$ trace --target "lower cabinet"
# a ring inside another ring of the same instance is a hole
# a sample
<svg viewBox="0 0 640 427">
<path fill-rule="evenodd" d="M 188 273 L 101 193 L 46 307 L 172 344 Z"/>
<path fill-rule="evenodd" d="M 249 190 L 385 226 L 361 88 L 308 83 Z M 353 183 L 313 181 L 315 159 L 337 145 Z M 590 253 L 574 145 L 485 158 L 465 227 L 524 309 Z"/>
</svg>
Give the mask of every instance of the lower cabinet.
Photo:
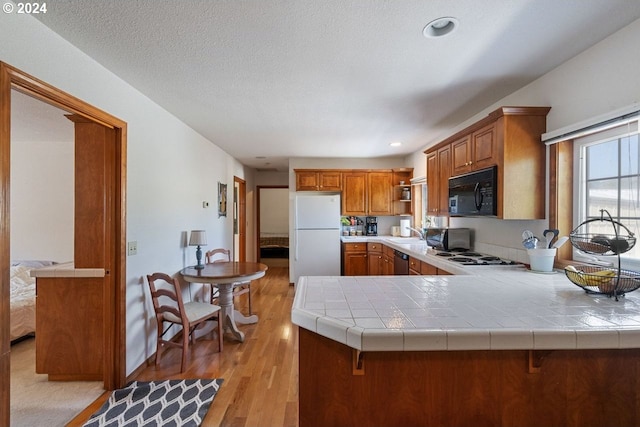
<svg viewBox="0 0 640 427">
<path fill-rule="evenodd" d="M 379 243 L 368 243 L 367 246 L 368 268 L 368 275 L 384 275 L 385 268 L 385 264 L 383 258 L 383 245 Z"/>
<path fill-rule="evenodd" d="M 103 379 L 104 350 L 104 326 L 102 309 L 104 305 L 104 278 L 52 278 L 38 277 L 36 283 L 37 292 L 36 303 L 36 361 L 35 372 L 41 374 L 48 374 L 48 379 L 55 381 L 83 381 L 88 380 L 99 381 Z"/>
<path fill-rule="evenodd" d="M 342 243 L 343 267 L 343 276 L 359 276 L 368 274 L 367 243 Z"/>
<path fill-rule="evenodd" d="M 409 275 L 421 275 L 421 261 L 417 259 L 410 256 L 409 259 Z"/>
</svg>

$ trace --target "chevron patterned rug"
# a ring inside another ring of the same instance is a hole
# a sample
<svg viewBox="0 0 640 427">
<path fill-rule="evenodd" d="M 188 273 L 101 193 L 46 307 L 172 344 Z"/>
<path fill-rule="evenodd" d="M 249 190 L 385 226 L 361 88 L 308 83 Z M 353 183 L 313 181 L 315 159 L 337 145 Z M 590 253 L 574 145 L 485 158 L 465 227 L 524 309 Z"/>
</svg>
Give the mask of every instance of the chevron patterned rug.
<svg viewBox="0 0 640 427">
<path fill-rule="evenodd" d="M 190 379 L 188 380 L 173 380 L 142 382 L 134 381 L 124 388 L 114 391 L 107 402 L 85 423 L 83 427 L 150 426 L 180 426 L 199 427 L 224 379 Z"/>
</svg>

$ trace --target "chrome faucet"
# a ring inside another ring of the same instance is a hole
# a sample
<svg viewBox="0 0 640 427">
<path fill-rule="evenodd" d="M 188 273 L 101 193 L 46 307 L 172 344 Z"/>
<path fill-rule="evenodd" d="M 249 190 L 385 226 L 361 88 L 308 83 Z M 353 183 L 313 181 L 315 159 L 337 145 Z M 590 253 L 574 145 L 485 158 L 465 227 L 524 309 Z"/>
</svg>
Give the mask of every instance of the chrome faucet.
<svg viewBox="0 0 640 427">
<path fill-rule="evenodd" d="M 425 238 L 424 233 L 420 230 L 419 229 L 408 226 L 405 228 L 415 232 L 419 235 L 420 239 L 421 240 L 425 240 Z"/>
</svg>

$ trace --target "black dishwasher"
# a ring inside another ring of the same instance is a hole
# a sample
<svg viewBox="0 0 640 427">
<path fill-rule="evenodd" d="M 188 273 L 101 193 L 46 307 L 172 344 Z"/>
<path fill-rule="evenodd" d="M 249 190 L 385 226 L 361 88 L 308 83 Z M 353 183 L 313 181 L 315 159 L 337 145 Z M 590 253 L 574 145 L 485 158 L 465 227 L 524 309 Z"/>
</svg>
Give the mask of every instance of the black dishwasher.
<svg viewBox="0 0 640 427">
<path fill-rule="evenodd" d="M 394 275 L 409 275 L 409 256 L 397 250 L 394 250 Z"/>
</svg>

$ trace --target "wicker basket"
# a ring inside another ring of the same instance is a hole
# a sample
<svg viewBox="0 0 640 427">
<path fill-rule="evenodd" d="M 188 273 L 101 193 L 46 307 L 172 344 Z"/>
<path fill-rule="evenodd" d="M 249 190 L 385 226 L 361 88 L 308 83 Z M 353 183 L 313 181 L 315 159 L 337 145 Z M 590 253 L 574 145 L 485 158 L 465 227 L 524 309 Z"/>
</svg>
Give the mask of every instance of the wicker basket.
<svg viewBox="0 0 640 427">
<path fill-rule="evenodd" d="M 578 271 L 572 271 L 565 268 L 565 274 L 570 281 L 583 289 L 588 293 L 592 293 L 608 295 L 615 295 L 620 296 L 627 292 L 634 291 L 640 287 L 640 273 L 621 269 L 596 266 L 581 266 Z M 608 276 L 598 274 L 608 270 L 614 274 Z"/>
</svg>

